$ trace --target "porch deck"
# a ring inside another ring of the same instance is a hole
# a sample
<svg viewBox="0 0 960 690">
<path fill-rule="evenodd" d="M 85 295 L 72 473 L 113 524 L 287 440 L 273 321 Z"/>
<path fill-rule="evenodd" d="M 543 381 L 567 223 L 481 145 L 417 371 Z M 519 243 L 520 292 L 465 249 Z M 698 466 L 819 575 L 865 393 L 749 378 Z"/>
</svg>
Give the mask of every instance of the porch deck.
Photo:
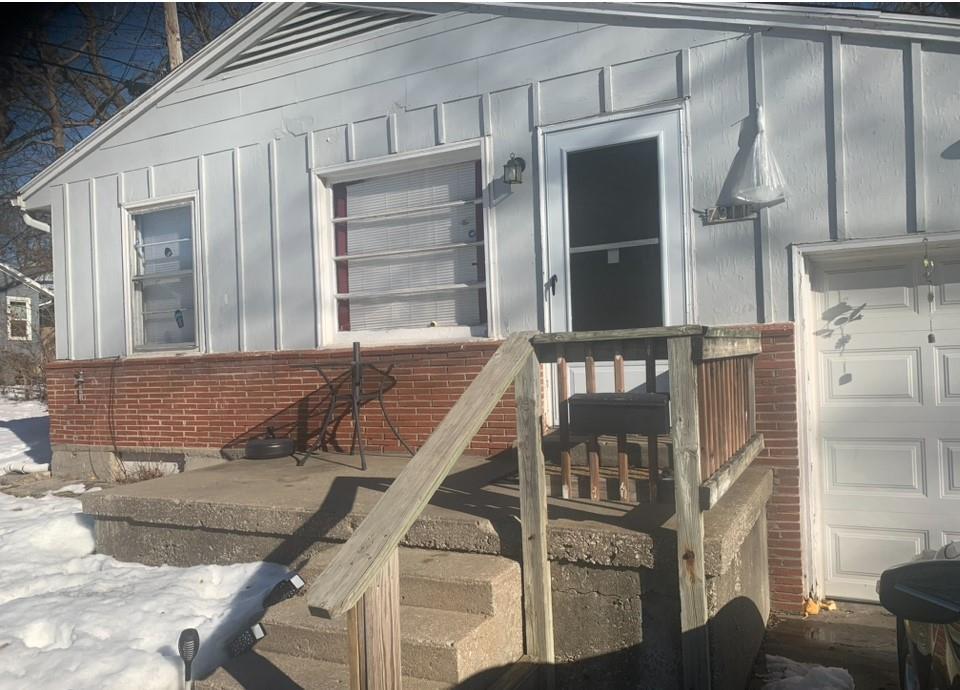
<svg viewBox="0 0 960 690">
<path fill-rule="evenodd" d="M 316 542 L 338 542 L 347 540 L 410 460 L 404 456 L 368 455 L 369 471 L 359 470 L 359 457 L 332 453 L 312 454 L 301 468 L 291 459 L 234 461 L 181 474 L 83 495 L 84 512 L 97 519 L 97 549 L 124 560 L 181 565 L 268 560 L 296 566 Z M 463 455 L 402 542 L 407 546 L 517 556 L 520 551 L 519 496 L 516 459 L 508 455 L 493 460 Z M 609 565 L 652 568 L 654 564 L 654 537 L 673 515 L 673 506 L 549 498 L 550 556 Z"/>
<path fill-rule="evenodd" d="M 87 494 L 82 497 L 84 512 L 96 518 L 97 550 L 124 560 L 153 564 L 190 565 L 266 560 L 299 567 L 317 547 L 347 540 L 410 460 L 402 456 L 368 455 L 369 471 L 360 471 L 357 456 L 317 452 L 300 468 L 291 459 L 234 461 L 207 468 Z M 409 547 L 504 555 L 517 558 L 520 553 L 520 503 L 516 459 L 508 455 L 493 460 L 463 455 L 402 542 Z M 629 504 L 548 497 L 550 559 L 606 566 L 654 569 L 657 553 L 674 563 L 676 538 L 674 508 L 670 504 Z M 757 506 L 768 496 L 769 472 L 756 468 L 713 510 L 705 513 L 705 555 L 708 575 L 723 568 L 725 541 L 738 538 L 730 530 L 739 520 L 748 531 Z"/>
</svg>

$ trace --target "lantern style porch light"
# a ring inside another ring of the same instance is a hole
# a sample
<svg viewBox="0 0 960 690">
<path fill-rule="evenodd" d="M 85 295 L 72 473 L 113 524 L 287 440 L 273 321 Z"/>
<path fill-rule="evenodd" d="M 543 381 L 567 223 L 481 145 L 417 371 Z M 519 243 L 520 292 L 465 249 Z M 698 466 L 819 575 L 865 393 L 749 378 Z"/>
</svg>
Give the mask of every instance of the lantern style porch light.
<svg viewBox="0 0 960 690">
<path fill-rule="evenodd" d="M 522 183 L 522 174 L 525 169 L 525 161 L 522 157 L 518 157 L 511 152 L 509 160 L 504 165 L 504 170 L 503 179 L 504 183 L 510 185 Z"/>
</svg>

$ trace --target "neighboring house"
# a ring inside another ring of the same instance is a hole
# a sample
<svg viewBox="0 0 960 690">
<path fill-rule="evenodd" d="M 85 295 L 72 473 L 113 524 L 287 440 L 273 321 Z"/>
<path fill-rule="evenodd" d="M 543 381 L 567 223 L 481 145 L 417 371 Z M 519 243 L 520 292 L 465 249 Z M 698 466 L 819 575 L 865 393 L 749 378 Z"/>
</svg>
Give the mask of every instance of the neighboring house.
<svg viewBox="0 0 960 690">
<path fill-rule="evenodd" d="M 387 6 L 264 4 L 20 190 L 22 208 L 52 213 L 59 360 L 49 373 L 54 462 L 70 462 L 77 454 L 148 448 L 194 452 L 229 447 L 286 413 L 306 418 L 319 378 L 296 365 L 333 357 L 356 339 L 374 356 L 397 362 L 398 385 L 389 398 L 406 437 L 420 445 L 502 338 L 519 330 L 588 330 L 676 324 L 766 324 L 757 388 L 758 426 L 768 440 L 764 461 L 776 470 L 769 536 L 774 606 L 796 610 L 805 594 L 873 599 L 876 575 L 886 566 L 960 535 L 960 373 L 960 22 L 803 6 L 638 4 L 395 4 Z M 763 105 L 766 141 L 785 179 L 787 201 L 758 211 L 736 202 Z M 492 453 L 510 447 L 513 427 L 502 416 L 484 427 L 473 448 Z M 503 169 L 513 157 L 523 159 L 522 183 L 506 184 Z M 398 449 L 390 433 L 376 429 L 370 447 Z"/>
<path fill-rule="evenodd" d="M 3 317 L 0 323 L 0 385 L 22 384 L 35 380 L 42 370 L 42 365 L 54 353 L 53 308 L 53 285 L 52 276 L 42 276 L 35 280 L 25 275 L 18 270 L 0 263 L 0 301 Z"/>
</svg>

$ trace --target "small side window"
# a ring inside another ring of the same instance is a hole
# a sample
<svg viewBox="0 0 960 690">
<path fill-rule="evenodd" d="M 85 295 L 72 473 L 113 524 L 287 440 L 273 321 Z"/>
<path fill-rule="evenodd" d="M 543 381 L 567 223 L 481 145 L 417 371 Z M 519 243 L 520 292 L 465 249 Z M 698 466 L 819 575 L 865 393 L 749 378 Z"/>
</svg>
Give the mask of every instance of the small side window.
<svg viewBox="0 0 960 690">
<path fill-rule="evenodd" d="M 7 335 L 10 340 L 24 341 L 28 341 L 32 340 L 31 319 L 31 300 L 28 298 L 14 297 L 7 297 Z"/>
<path fill-rule="evenodd" d="M 132 215 L 133 240 L 131 261 L 133 346 L 135 351 L 192 348 L 196 346 L 196 301 L 195 297 L 192 206 L 183 205 L 156 210 L 137 212 Z"/>
</svg>

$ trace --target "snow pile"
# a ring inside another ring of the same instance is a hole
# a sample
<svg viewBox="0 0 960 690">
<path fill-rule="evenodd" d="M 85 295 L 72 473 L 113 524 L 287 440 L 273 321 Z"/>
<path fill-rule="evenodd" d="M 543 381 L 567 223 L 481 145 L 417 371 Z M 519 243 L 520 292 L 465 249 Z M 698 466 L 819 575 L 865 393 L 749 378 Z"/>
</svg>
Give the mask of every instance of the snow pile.
<svg viewBox="0 0 960 690">
<path fill-rule="evenodd" d="M 855 686 L 852 676 L 845 669 L 800 663 L 784 657 L 769 655 L 766 657 L 768 672 L 762 690 L 854 690 Z"/>
<path fill-rule="evenodd" d="M 175 647 L 182 628 L 197 627 L 202 643 L 195 667 L 195 676 L 205 676 L 225 660 L 224 643 L 260 612 L 262 598 L 287 572 L 280 566 L 260 563 L 229 566 L 203 566 L 190 568 L 154 567 L 119 562 L 112 558 L 93 554 L 94 542 L 90 521 L 80 513 L 80 501 L 49 495 L 39 499 L 15 498 L 0 493 L 0 690 L 35 688 L 73 690 L 170 690 L 180 687 L 183 669 Z"/>
<path fill-rule="evenodd" d="M 49 438 L 49 420 L 45 404 L 37 401 L 16 401 L 0 396 L 0 475 L 12 472 L 26 473 L 48 471 L 51 452 Z"/>
</svg>

